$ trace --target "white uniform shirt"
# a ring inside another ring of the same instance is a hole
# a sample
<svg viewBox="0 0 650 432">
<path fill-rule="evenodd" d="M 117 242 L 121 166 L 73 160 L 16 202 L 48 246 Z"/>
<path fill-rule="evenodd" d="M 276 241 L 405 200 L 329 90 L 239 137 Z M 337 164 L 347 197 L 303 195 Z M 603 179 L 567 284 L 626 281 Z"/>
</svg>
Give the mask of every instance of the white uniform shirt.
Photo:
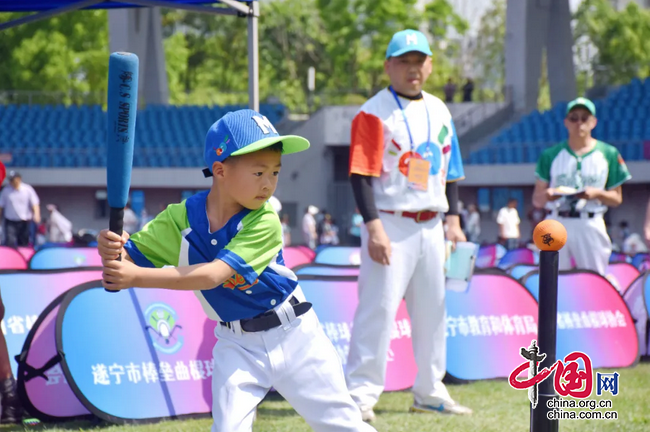
<svg viewBox="0 0 650 432">
<path fill-rule="evenodd" d="M 0 205 L 3 209 L 3 216 L 7 219 L 13 221 L 31 221 L 33 218 L 33 207 L 40 204 L 38 196 L 32 186 L 22 182 L 19 189 L 15 189 L 10 185 L 6 186 L 0 193 Z"/>
<path fill-rule="evenodd" d="M 398 97 L 404 111 L 401 110 L 391 90 L 385 88 L 366 102 L 353 120 L 350 153 L 350 174 L 378 177 L 373 183 L 376 206 L 380 210 L 411 211 L 429 210 L 446 212 L 450 209 L 445 192 L 447 182 L 459 180 L 464 177 L 461 156 L 456 133 L 449 110 L 440 99 L 423 91 L 423 99 L 414 100 Z M 414 157 L 427 160 L 430 164 L 427 191 L 414 190 L 409 186 L 408 175 L 409 160 Z"/>
<path fill-rule="evenodd" d="M 302 230 L 306 237 L 308 237 L 312 235 L 312 233 L 316 231 L 316 222 L 314 216 L 308 213 L 305 213 L 302 220 Z"/>
<path fill-rule="evenodd" d="M 537 178 L 548 183 L 551 188 L 568 187 L 578 190 L 582 190 L 587 186 L 608 190 L 615 189 L 632 178 L 625 163 L 619 152 L 614 146 L 598 141 L 591 151 L 581 156 L 575 155 L 566 141 L 547 149 L 543 152 L 537 163 L 536 174 Z M 585 201 L 584 206 L 580 209 L 588 212 L 603 213 L 607 211 L 607 207 L 598 200 L 579 200 L 574 197 L 563 197 L 555 201 L 549 201 L 545 207 L 549 210 L 557 209 L 561 211 L 578 210 L 579 201 Z"/>
<path fill-rule="evenodd" d="M 500 210 L 497 217 L 497 222 L 499 225 L 503 225 L 503 238 L 512 239 L 519 238 L 520 235 L 519 230 L 520 219 L 516 208 L 503 207 Z"/>
<path fill-rule="evenodd" d="M 69 242 L 73 239 L 72 223 L 57 210 L 51 212 L 48 224 L 48 241 L 55 243 L 65 242 Z"/>
</svg>

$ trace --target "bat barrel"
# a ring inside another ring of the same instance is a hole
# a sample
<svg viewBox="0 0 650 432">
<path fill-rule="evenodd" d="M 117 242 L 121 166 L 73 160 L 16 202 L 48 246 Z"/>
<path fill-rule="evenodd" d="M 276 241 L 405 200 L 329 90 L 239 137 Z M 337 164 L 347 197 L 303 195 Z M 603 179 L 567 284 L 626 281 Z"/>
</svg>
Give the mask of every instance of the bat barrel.
<svg viewBox="0 0 650 432">
<path fill-rule="evenodd" d="M 118 52 L 111 54 L 109 59 L 107 105 L 107 128 L 106 132 L 107 164 L 107 196 L 110 209 L 109 230 L 121 236 L 123 232 L 123 223 L 124 209 L 127 205 L 131 180 L 137 111 L 138 105 L 139 59 L 135 54 Z"/>
<path fill-rule="evenodd" d="M 539 370 L 552 367 L 556 360 L 557 306 L 559 255 L 558 251 L 541 251 L 539 265 L 539 293 L 538 316 L 538 344 L 540 353 L 545 353 L 546 357 L 539 366 Z M 531 409 L 531 432 L 557 432 L 559 428 L 559 420 L 548 418 L 549 409 L 548 402 L 553 399 L 559 399 L 553 387 L 555 371 L 539 384 L 538 404 L 535 409 Z"/>
<path fill-rule="evenodd" d="M 109 206 L 113 208 L 122 208 L 126 206 L 131 179 L 138 99 L 139 61 L 135 54 L 125 53 L 112 53 L 109 62 L 107 104 L 107 195 Z"/>
</svg>

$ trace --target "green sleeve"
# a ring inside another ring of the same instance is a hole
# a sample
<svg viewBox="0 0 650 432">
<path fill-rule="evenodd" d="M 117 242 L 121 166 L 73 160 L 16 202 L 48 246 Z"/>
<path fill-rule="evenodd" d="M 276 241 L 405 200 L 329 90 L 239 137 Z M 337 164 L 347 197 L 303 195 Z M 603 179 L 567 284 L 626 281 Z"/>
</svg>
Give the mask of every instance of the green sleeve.
<svg viewBox="0 0 650 432">
<path fill-rule="evenodd" d="M 609 190 L 613 189 L 621 185 L 630 179 L 631 179 L 631 175 L 621 155 L 617 149 L 613 147 L 611 147 L 606 155 L 609 167 L 608 177 L 606 185 L 606 189 Z"/>
<path fill-rule="evenodd" d="M 182 235 L 182 231 L 189 227 L 185 203 L 170 205 L 160 213 L 140 231 L 133 234 L 125 246 L 129 255 L 137 265 L 144 267 L 162 267 L 166 265 L 178 266 Z"/>
<path fill-rule="evenodd" d="M 268 202 L 265 206 L 248 214 L 242 221 L 242 228 L 216 257 L 225 262 L 244 278 L 248 284 L 253 284 L 258 277 L 273 260 L 282 248 L 282 230 L 280 220 Z"/>
</svg>

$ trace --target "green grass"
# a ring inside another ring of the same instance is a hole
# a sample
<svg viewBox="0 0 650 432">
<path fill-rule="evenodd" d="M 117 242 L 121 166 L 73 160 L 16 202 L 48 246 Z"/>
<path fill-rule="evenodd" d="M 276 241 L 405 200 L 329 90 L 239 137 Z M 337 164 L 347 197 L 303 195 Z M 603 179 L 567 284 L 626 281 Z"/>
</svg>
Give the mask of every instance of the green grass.
<svg viewBox="0 0 650 432">
<path fill-rule="evenodd" d="M 511 388 L 506 381 L 484 381 L 471 384 L 448 386 L 452 396 L 460 402 L 472 408 L 474 412 L 473 416 L 462 417 L 433 414 L 415 414 L 407 413 L 413 399 L 409 392 L 384 393 L 375 411 L 378 418 L 375 426 L 378 432 L 427 432 L 450 431 L 486 432 L 529 431 L 529 405 L 526 391 L 518 391 Z M 619 395 L 613 398 L 608 392 L 603 398 L 613 400 L 613 409 L 618 412 L 619 420 L 564 420 L 560 422 L 560 431 L 600 432 L 613 431 L 638 432 L 650 430 L 650 412 L 648 402 L 650 398 L 650 364 L 644 363 L 633 368 L 619 370 Z M 211 419 L 200 420 L 171 421 L 139 426 L 121 426 L 105 424 L 96 425 L 90 422 L 76 422 L 61 424 L 51 424 L 28 428 L 21 426 L 0 426 L 0 432 L 31 430 L 45 430 L 54 432 L 99 430 L 109 432 L 183 432 L 210 431 Z M 277 396 L 271 396 L 260 405 L 254 432 L 307 432 L 311 430 L 287 403 Z M 594 387 L 593 398 L 597 399 Z"/>
</svg>

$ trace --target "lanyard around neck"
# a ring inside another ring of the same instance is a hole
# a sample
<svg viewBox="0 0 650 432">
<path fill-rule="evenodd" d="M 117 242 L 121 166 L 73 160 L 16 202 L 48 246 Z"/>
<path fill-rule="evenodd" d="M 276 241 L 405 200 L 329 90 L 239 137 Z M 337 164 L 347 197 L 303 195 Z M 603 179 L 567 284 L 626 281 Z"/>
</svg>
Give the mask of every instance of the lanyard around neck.
<svg viewBox="0 0 650 432">
<path fill-rule="evenodd" d="M 410 127 L 408 121 L 407 117 L 397 94 L 393 88 L 390 85 L 389 88 L 397 104 L 401 111 L 408 133 L 412 150 L 414 150 L 414 143 Z M 428 108 L 426 102 L 423 97 L 423 104 L 424 104 L 427 117 L 427 125 L 428 129 L 427 138 L 428 142 L 431 142 L 431 129 L 429 113 Z"/>
</svg>

